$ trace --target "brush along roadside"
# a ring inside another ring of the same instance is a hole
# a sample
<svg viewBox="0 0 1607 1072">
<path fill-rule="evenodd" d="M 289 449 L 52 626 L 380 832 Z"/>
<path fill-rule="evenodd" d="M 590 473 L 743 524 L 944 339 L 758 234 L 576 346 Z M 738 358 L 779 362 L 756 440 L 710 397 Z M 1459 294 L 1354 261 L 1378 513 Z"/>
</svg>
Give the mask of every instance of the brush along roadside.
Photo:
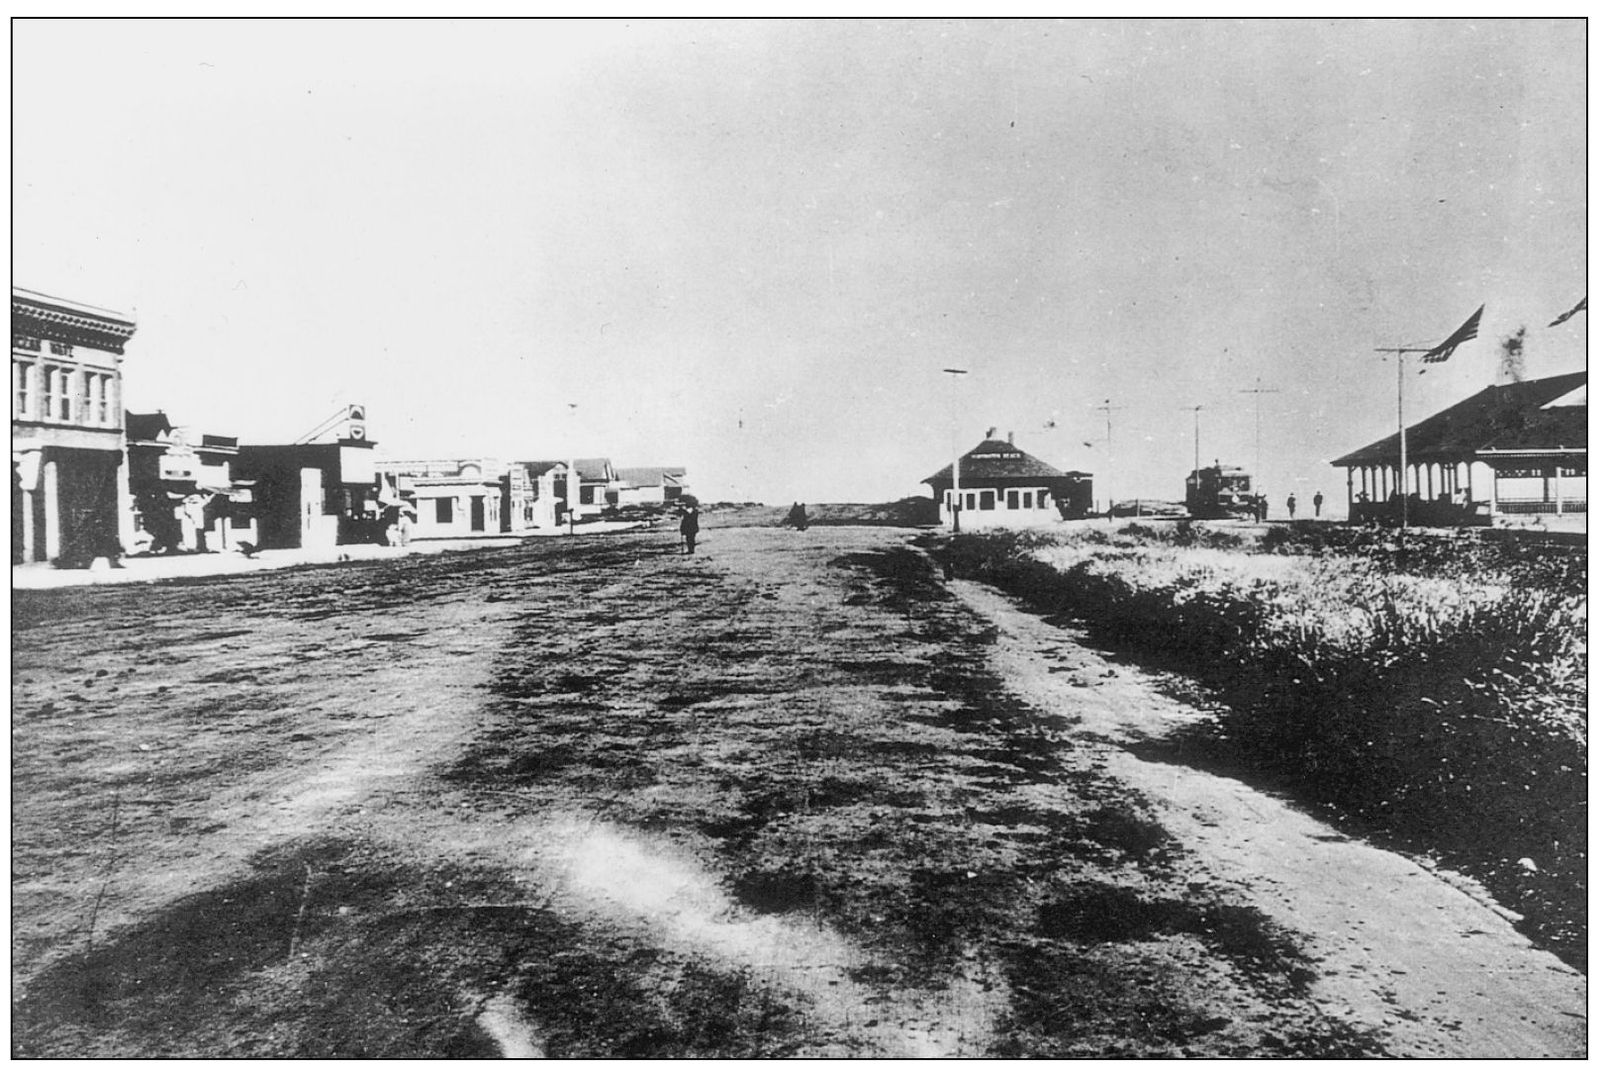
<svg viewBox="0 0 1607 1072">
<path fill-rule="evenodd" d="M 1494 554 L 1477 544 L 1414 537 L 1410 550 L 1378 538 L 1305 554 L 1265 553 L 1265 540 L 1215 538 L 1197 526 L 1131 527 L 1113 535 L 1103 531 L 960 536 L 940 551 L 959 575 L 995 584 L 1045 611 L 1082 619 L 1097 639 L 1184 673 L 1223 709 L 1214 726 L 1191 742 L 1199 762 L 1249 764 L 1282 778 L 1300 798 L 1335 809 L 1354 824 L 1472 872 L 1524 919 L 1524 930 L 1579 968 L 1585 967 L 1586 631 L 1583 569 L 1558 564 L 1545 549 Z"/>
</svg>

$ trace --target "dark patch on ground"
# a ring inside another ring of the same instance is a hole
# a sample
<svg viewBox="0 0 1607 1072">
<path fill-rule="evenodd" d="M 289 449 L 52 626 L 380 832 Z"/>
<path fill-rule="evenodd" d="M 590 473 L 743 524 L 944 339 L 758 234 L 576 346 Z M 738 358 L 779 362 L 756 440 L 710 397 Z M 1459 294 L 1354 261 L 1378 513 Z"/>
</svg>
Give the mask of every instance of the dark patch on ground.
<svg viewBox="0 0 1607 1072">
<path fill-rule="evenodd" d="M 217 671 L 203 675 L 197 678 L 198 683 L 211 684 L 256 683 L 262 672 L 259 668 L 245 667 Z"/>
<path fill-rule="evenodd" d="M 924 683 L 928 670 L 924 663 L 914 662 L 893 662 L 877 659 L 848 658 L 833 661 L 835 668 L 849 675 L 857 682 L 887 685 L 918 685 Z"/>
<path fill-rule="evenodd" d="M 795 1051 L 804 1037 L 802 1017 L 745 973 L 688 963 L 651 948 L 629 948 L 570 923 L 492 875 L 454 872 L 452 881 L 390 861 L 366 845 L 327 842 L 287 845 L 258 859 L 252 877 L 181 901 L 151 921 L 109 937 L 40 975 L 14 1008 L 13 1056 L 268 1057 L 355 1059 L 501 1056 L 474 1018 L 490 996 L 506 992 L 524 1009 L 550 1057 L 778 1057 Z"/>
<path fill-rule="evenodd" d="M 782 913 L 817 907 L 822 892 L 815 875 L 794 871 L 753 871 L 740 876 L 733 882 L 733 892 L 741 902 L 761 913 Z"/>
<path fill-rule="evenodd" d="M 1376 1035 L 1340 1022 L 1309 1016 L 1292 1019 L 1259 1015 L 1250 1021 L 1222 1014 L 1211 1000 L 1215 995 L 1192 991 L 1181 974 L 1158 961 L 1122 957 L 1104 948 L 1084 949 L 1060 941 L 1017 947 L 1007 966 L 1015 1001 L 997 1029 L 993 1057 L 1130 1058 L 1230 1057 L 1247 1058 L 1376 1058 L 1388 1053 Z"/>
<path fill-rule="evenodd" d="M 858 589 L 854 594 L 864 603 L 874 603 L 902 613 L 920 605 L 941 602 L 951 598 L 941 582 L 941 572 L 929 556 L 914 547 L 904 546 L 892 549 L 848 554 L 831 561 L 830 566 L 844 571 L 868 573 L 873 582 Z"/>
<path fill-rule="evenodd" d="M 1289 935 L 1256 908 L 1204 901 L 1152 900 L 1124 887 L 1088 884 L 1075 888 L 1069 896 L 1040 906 L 1038 927 L 1044 936 L 1086 943 L 1142 941 L 1159 934 L 1194 934 L 1217 948 L 1241 969 L 1259 976 L 1281 975 L 1297 993 L 1303 993 L 1315 978 L 1309 961 Z"/>
<path fill-rule="evenodd" d="M 977 822 L 992 827 L 1012 828 L 1017 839 L 1038 844 L 1039 854 L 1055 857 L 1074 856 L 1088 858 L 1104 850 L 1119 859 L 1163 863 L 1169 861 L 1177 849 L 1176 842 L 1159 823 L 1128 808 L 1105 804 L 1080 813 L 1019 805 L 985 810 L 966 808 L 967 815 Z"/>
</svg>

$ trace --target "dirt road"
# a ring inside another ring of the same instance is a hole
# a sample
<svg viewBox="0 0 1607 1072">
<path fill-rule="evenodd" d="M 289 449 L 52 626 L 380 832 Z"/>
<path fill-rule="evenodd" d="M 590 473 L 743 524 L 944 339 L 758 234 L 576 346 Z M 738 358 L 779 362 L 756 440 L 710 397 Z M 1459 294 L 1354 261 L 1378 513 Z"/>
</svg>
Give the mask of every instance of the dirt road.
<svg viewBox="0 0 1607 1072">
<path fill-rule="evenodd" d="M 1248 786 L 1163 761 L 1165 727 L 1196 716 L 1148 681 L 984 589 L 941 578 L 898 529 L 711 529 L 694 558 L 674 554 L 672 536 L 653 533 L 137 589 L 15 594 L 13 1052 L 33 1056 L 318 1056 L 1533 1055 L 1583 1052 L 1583 978 L 1518 937 L 1501 914 L 1459 884 L 1333 831 Z"/>
</svg>

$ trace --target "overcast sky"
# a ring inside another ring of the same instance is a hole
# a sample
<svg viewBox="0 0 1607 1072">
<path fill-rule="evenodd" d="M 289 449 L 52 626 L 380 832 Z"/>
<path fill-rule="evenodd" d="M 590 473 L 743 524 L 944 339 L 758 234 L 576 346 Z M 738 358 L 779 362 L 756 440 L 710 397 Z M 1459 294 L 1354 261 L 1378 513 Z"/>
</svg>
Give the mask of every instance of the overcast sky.
<svg viewBox="0 0 1607 1072">
<path fill-rule="evenodd" d="M 879 501 L 911 494 L 950 457 L 952 404 L 964 448 L 993 426 L 1050 463 L 1094 472 L 1097 493 L 1181 498 L 1198 404 L 1202 456 L 1259 468 L 1266 491 L 1343 498 L 1344 475 L 1326 462 L 1395 430 L 1395 366 L 1372 347 L 1437 343 L 1485 303 L 1481 336 L 1424 376 L 1408 371 L 1407 420 L 1423 417 L 1497 380 L 1502 338 L 1524 326 L 1530 378 L 1583 369 L 1586 315 L 1545 327 L 1586 293 L 1585 23 L 1505 20 L 1388 22 L 396 23 L 15 22 L 13 264 L 16 285 L 138 314 L 124 369 L 130 410 L 164 409 L 176 423 L 253 442 L 291 441 L 347 401 L 364 401 L 383 456 L 609 457 L 620 465 L 683 464 L 704 499 Z"/>
</svg>

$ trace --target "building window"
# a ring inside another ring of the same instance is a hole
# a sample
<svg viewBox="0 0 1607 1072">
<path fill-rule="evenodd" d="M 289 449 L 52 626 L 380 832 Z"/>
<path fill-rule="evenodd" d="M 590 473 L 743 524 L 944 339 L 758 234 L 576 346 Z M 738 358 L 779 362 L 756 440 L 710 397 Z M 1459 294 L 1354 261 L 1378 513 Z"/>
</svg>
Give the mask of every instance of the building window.
<svg viewBox="0 0 1607 1072">
<path fill-rule="evenodd" d="M 98 419 L 101 424 L 116 424 L 113 408 L 114 376 L 102 374 L 100 380 L 98 399 Z"/>
<path fill-rule="evenodd" d="M 1012 510 L 1020 509 L 1021 505 L 1019 491 L 1012 489 L 1006 493 L 1006 508 Z"/>
<path fill-rule="evenodd" d="M 449 497 L 436 498 L 436 523 L 441 524 L 450 524 L 453 520 L 453 512 L 454 500 Z"/>
<path fill-rule="evenodd" d="M 78 423 L 85 424 L 94 423 L 96 416 L 95 395 L 99 382 L 99 376 L 93 372 L 86 371 L 79 377 L 81 384 L 76 402 L 76 419 Z"/>
<path fill-rule="evenodd" d="M 1037 493 L 1037 508 L 1041 510 L 1047 509 L 1048 503 L 1048 498 L 1049 494 L 1047 490 L 1039 490 Z"/>
<path fill-rule="evenodd" d="M 33 398 L 32 380 L 35 368 L 31 362 L 21 361 L 14 361 L 12 366 L 13 374 L 14 402 L 13 414 L 15 418 L 31 418 Z"/>
<path fill-rule="evenodd" d="M 58 372 L 57 367 L 52 365 L 40 365 L 41 403 L 40 416 L 45 419 L 53 418 L 56 411 L 56 392 Z"/>
<path fill-rule="evenodd" d="M 980 492 L 980 509 L 984 511 L 990 511 L 995 509 L 996 492 L 992 490 L 984 490 Z"/>
<path fill-rule="evenodd" d="M 72 344 L 55 341 L 49 342 L 49 350 L 51 354 L 61 356 L 72 356 L 74 351 Z"/>
<path fill-rule="evenodd" d="M 976 494 L 973 492 L 966 492 L 965 497 L 965 510 L 974 510 L 976 507 Z"/>
<path fill-rule="evenodd" d="M 230 518 L 230 524 L 231 528 L 236 530 L 247 529 L 251 527 L 252 521 L 251 516 L 244 514 L 232 514 Z"/>
<path fill-rule="evenodd" d="M 57 370 L 57 416 L 64 421 L 72 421 L 73 411 L 73 378 L 70 370 L 62 368 Z"/>
<path fill-rule="evenodd" d="M 39 352 L 41 348 L 41 342 L 38 337 L 14 333 L 13 340 L 13 349 L 34 352 Z"/>
</svg>

